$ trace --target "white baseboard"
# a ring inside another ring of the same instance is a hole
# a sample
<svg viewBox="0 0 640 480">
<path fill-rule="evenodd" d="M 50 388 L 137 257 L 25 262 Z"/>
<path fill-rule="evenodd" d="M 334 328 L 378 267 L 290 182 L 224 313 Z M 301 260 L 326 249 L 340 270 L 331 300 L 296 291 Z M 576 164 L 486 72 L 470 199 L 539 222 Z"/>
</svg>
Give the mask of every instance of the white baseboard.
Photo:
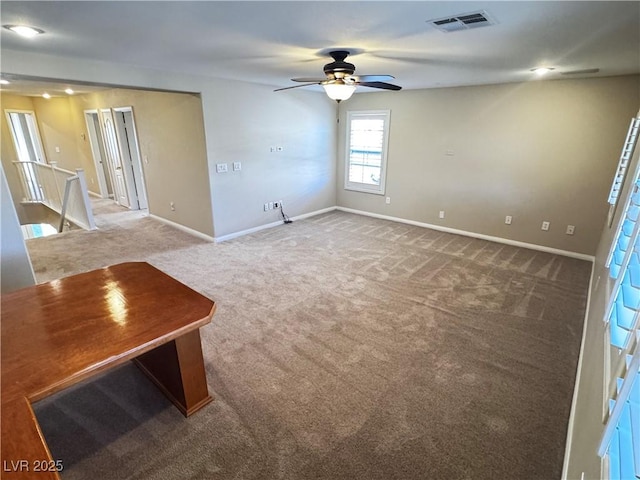
<svg viewBox="0 0 640 480">
<path fill-rule="evenodd" d="M 565 445 L 565 450 L 561 480 L 567 480 L 568 469 L 570 460 L 570 453 L 573 440 L 573 436 L 576 408 L 578 397 L 580 378 L 582 369 L 584 354 L 585 343 L 588 325 L 592 291 L 596 265 L 593 261 L 591 272 L 586 303 L 585 315 L 584 316 L 582 337 L 576 374 L 569 420 L 567 430 L 567 435 Z"/>
<path fill-rule="evenodd" d="M 217 237 L 214 238 L 215 242 L 218 243 L 222 242 L 260 231 L 266 229 L 282 225 L 284 221 L 280 220 L 279 221 L 273 222 L 248 229 Z M 335 206 L 299 215 L 291 218 L 292 221 L 299 220 L 336 210 Z"/>
<path fill-rule="evenodd" d="M 553 248 L 540 245 L 523 242 L 471 232 L 411 220 L 378 214 L 339 206 L 335 208 L 340 211 L 368 216 L 376 218 L 398 222 L 449 233 L 486 240 L 508 245 L 526 248 L 530 249 L 569 257 L 594 262 L 595 258 L 594 256 L 563 250 Z"/>
<path fill-rule="evenodd" d="M 177 229 L 185 232 L 194 236 L 210 242 L 214 242 L 215 240 L 214 238 L 203 233 L 185 226 L 169 220 L 162 217 L 157 216 L 153 214 L 149 214 L 148 216 L 154 219 L 173 227 Z"/>
<path fill-rule="evenodd" d="M 300 220 L 336 210 L 387 220 L 408 224 L 424 228 L 476 238 L 508 245 L 531 249 L 588 261 L 593 262 L 595 258 L 594 256 L 523 242 L 446 227 L 390 216 L 338 206 L 333 206 L 296 216 L 291 218 L 293 221 Z M 149 216 L 200 238 L 218 243 L 226 241 L 263 230 L 275 227 L 284 224 L 281 220 L 220 236 L 211 237 L 202 233 L 158 216 L 151 214 Z"/>
</svg>

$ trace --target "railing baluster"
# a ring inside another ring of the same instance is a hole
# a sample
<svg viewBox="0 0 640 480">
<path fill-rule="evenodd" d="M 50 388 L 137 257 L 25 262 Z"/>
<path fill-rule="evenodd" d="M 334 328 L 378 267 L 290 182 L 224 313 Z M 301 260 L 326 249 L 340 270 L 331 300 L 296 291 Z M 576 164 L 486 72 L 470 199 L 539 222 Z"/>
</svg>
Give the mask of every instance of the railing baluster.
<svg viewBox="0 0 640 480">
<path fill-rule="evenodd" d="M 39 202 L 61 214 L 59 231 L 61 232 L 66 218 L 85 229 L 92 230 L 96 228 L 83 169 L 77 169 L 75 173 L 57 167 L 55 163 L 47 164 L 28 161 L 30 162 L 13 162 L 16 166 L 25 196 L 25 202 Z M 59 185 L 58 178 L 59 174 L 65 176 L 64 199 Z M 78 186 L 77 190 L 73 189 L 74 184 Z"/>
</svg>

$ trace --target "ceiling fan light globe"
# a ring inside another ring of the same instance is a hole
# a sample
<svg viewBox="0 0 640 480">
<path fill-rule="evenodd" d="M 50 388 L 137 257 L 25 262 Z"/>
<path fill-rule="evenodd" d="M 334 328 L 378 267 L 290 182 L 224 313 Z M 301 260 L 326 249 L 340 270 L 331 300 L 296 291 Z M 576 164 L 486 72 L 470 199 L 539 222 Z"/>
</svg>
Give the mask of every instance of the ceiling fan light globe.
<svg viewBox="0 0 640 480">
<path fill-rule="evenodd" d="M 326 84 L 322 85 L 328 97 L 339 102 L 340 101 L 349 99 L 355 91 L 356 87 L 355 85 L 339 84 Z"/>
</svg>

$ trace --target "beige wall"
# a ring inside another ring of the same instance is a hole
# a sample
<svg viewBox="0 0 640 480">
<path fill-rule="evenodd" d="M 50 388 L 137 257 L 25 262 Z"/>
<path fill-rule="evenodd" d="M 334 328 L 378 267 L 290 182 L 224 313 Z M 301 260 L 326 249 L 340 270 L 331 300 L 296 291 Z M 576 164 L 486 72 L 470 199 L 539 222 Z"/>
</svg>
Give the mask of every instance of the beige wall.
<svg viewBox="0 0 640 480">
<path fill-rule="evenodd" d="M 439 209 L 448 211 L 443 225 L 466 230 L 596 255 L 596 273 L 588 317 L 571 444 L 569 450 L 568 478 L 600 478 L 600 461 L 595 450 L 601 434 L 603 337 L 602 315 L 610 287 L 603 265 L 613 232 L 605 227 L 606 197 L 629 120 L 639 106 L 638 77 L 591 79 L 369 94 L 360 93 L 340 106 L 341 133 L 347 109 L 391 109 L 392 131 L 387 184 L 392 203 L 386 207 L 383 197 L 343 191 L 343 135 L 338 150 L 338 205 L 436 224 Z M 202 102 L 209 181 L 215 208 L 215 234 L 222 235 L 272 221 L 277 217 L 259 211 L 261 202 L 284 197 L 289 213 L 295 215 L 334 205 L 336 198 L 334 156 L 336 143 L 335 108 L 322 94 L 299 92 L 277 96 L 267 87 L 137 68 L 2 50 L 4 71 L 29 75 L 202 92 Z M 214 174 L 215 162 L 244 161 L 242 173 Z M 282 143 L 286 148 L 282 156 L 269 154 L 269 145 Z M 569 238 L 563 234 L 567 222 L 576 225 L 576 236 Z M 542 219 L 553 222 L 548 234 L 538 231 Z M 503 223 L 505 214 L 513 214 L 514 224 L 507 228 Z M 3 123 L 2 159 L 5 163 L 6 128 Z M 142 123 L 138 104 L 134 106 L 139 131 Z M 151 154 L 157 151 L 155 144 L 145 146 Z M 445 156 L 446 150 L 453 150 L 454 156 Z M 326 134 L 325 145 L 317 139 Z M 633 168 L 639 162 L 636 151 Z"/>
<path fill-rule="evenodd" d="M 209 185 L 209 208 L 213 208 L 214 234 L 218 238 L 279 221 L 278 211 L 263 212 L 262 206 L 265 202 L 284 200 L 286 213 L 291 216 L 302 215 L 335 205 L 336 105 L 321 92 L 302 90 L 273 93 L 273 87 L 168 71 L 159 71 L 133 66 L 13 51 L 2 49 L 3 72 L 7 73 L 82 82 L 94 82 L 164 90 L 200 92 L 207 160 L 206 169 L 194 168 L 187 174 L 199 181 L 206 180 Z M 230 166 L 235 160 L 243 163 L 241 172 L 215 173 L 215 163 L 226 163 Z M 198 208 L 206 208 L 203 190 L 182 192 L 189 197 L 198 197 Z M 157 192 L 161 203 L 157 208 L 166 208 L 168 197 L 178 197 L 170 192 Z M 179 179 L 167 178 L 166 186 L 173 189 L 171 182 L 176 182 L 175 192 L 182 193 L 176 184 L 187 185 Z M 284 147 L 280 155 L 271 155 L 270 148 L 273 144 Z M 134 105 L 137 124 L 140 129 L 139 106 Z M 198 218 L 210 216 L 207 212 L 201 212 Z M 154 144 L 155 151 L 162 151 Z"/>
<path fill-rule="evenodd" d="M 2 132 L 3 138 L 2 147 L 3 163 L 8 171 L 8 162 L 18 160 L 10 134 L 4 109 L 15 109 L 30 110 L 35 113 L 46 159 L 49 163 L 56 162 L 58 167 L 73 171 L 78 168 L 84 169 L 90 191 L 98 194 L 98 187 L 94 165 L 88 143 L 88 138 L 83 139 L 81 135 L 86 133 L 86 126 L 81 111 L 74 110 L 73 97 L 55 97 L 47 100 L 39 97 L 27 97 L 8 94 L 3 94 L 0 100 L 0 106 L 3 110 L 2 119 Z M 15 190 L 13 182 L 9 183 L 15 198 Z"/>
<path fill-rule="evenodd" d="M 606 200 L 628 124 L 640 101 L 640 81 L 638 75 L 597 79 L 545 81 L 516 84 L 359 94 L 340 105 L 341 124 L 338 155 L 338 205 L 374 213 L 590 255 L 595 253 L 607 208 Z M 386 196 L 391 197 L 391 204 L 386 206 L 384 196 L 348 191 L 344 190 L 344 137 L 347 110 L 391 109 Z M 547 233 L 540 229 L 542 221 L 551 221 L 551 228 Z M 575 236 L 565 235 L 567 224 L 575 225 Z M 512 226 L 504 225 L 505 215 L 513 216 Z M 447 212 L 444 220 L 437 219 L 439 210 Z"/>
<path fill-rule="evenodd" d="M 0 291 L 5 293 L 35 284 L 35 278 L 18 219 L 14 207 L 4 173 L 4 168 L 0 167 L 0 218 L 1 222 L 0 235 Z"/>
<path fill-rule="evenodd" d="M 47 162 L 57 162 L 58 167 L 73 171 L 77 168 L 84 168 L 89 190 L 98 194 L 99 188 L 83 110 L 131 106 L 133 109 L 142 160 L 150 213 L 188 227 L 209 236 L 214 236 L 201 101 L 199 95 L 145 91 L 128 89 L 112 89 L 89 94 L 47 99 L 37 97 L 3 96 L 2 107 L 30 110 L 35 112 Z M 5 169 L 13 169 L 9 162 L 17 158 L 10 138 L 6 119 L 3 115 L 2 123 L 3 137 L 10 140 L 2 143 L 3 163 L 7 159 Z M 9 179 L 15 202 L 21 199 L 19 182 L 16 177 Z M 175 210 L 170 210 L 171 201 L 175 203 Z M 22 218 L 24 214 L 23 209 L 18 205 Z"/>
<path fill-rule="evenodd" d="M 34 111 L 34 105 L 31 98 L 2 93 L 0 96 L 0 149 L 2 164 L 13 201 L 19 218 L 23 218 L 24 212 L 20 203 L 24 196 L 22 186 L 13 162 L 18 161 L 17 155 L 4 109 L 10 109 Z"/>
<path fill-rule="evenodd" d="M 81 112 L 85 110 L 131 106 L 133 110 L 150 213 L 185 226 L 209 236 L 213 236 L 213 222 L 211 206 L 201 100 L 199 95 L 182 93 L 157 92 L 128 89 L 111 89 L 73 97 L 74 111 Z M 175 210 L 171 210 L 170 202 L 175 203 Z"/>
<path fill-rule="evenodd" d="M 322 93 L 297 91 L 273 92 L 273 87 L 226 81 L 217 93 L 203 95 L 203 103 L 210 115 L 204 117 L 209 127 L 207 134 L 209 164 L 213 198 L 216 238 L 281 220 L 280 212 L 276 210 L 264 211 L 263 206 L 265 202 L 282 201 L 286 215 L 295 216 L 335 206 L 336 106 Z M 216 174 L 215 163 L 228 163 L 229 173 Z M 243 167 L 240 172 L 231 172 L 232 163 L 240 161 Z M 282 147 L 282 151 L 270 152 L 271 146 Z"/>
<path fill-rule="evenodd" d="M 605 349 L 605 330 L 607 326 L 603 321 L 607 304 L 615 282 L 609 276 L 609 272 L 605 265 L 617 227 L 623 213 L 625 201 L 633 182 L 634 174 L 640 166 L 640 145 L 637 145 L 629 167 L 628 174 L 620 197 L 619 204 L 611 228 L 604 223 L 596 255 L 592 275 L 591 293 L 587 317 L 585 321 L 581 360 L 581 364 L 576 381 L 576 396 L 573 422 L 569 429 L 569 435 L 572 440 L 568 446 L 565 461 L 567 465 L 566 479 L 581 478 L 581 474 L 585 471 L 585 479 L 601 479 L 601 460 L 596 454 L 603 431 L 603 410 L 608 401 L 605 394 L 604 381 L 604 357 L 609 354 L 609 348 Z"/>
<path fill-rule="evenodd" d="M 86 126 L 82 117 L 82 112 L 74 108 L 74 97 L 56 97 L 49 99 L 34 96 L 33 101 L 46 158 L 49 163 L 55 162 L 57 166 L 72 172 L 80 168 L 84 170 L 89 190 L 95 193 L 99 192 L 94 163 L 89 148 L 89 142 L 86 136 Z"/>
</svg>

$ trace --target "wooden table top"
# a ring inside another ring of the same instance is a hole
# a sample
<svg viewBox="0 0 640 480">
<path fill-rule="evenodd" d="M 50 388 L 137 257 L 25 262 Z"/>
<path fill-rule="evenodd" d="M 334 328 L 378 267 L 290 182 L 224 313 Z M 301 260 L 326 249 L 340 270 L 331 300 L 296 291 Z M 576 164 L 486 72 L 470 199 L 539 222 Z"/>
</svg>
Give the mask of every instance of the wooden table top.
<svg viewBox="0 0 640 480">
<path fill-rule="evenodd" d="M 94 271 L 72 276 L 12 292 L 1 296 L 1 347 L 2 477 L 26 479 L 59 479 L 56 469 L 38 472 L 34 469 L 51 457 L 30 405 L 34 402 L 161 345 L 209 323 L 215 310 L 215 303 L 147 263 L 124 263 Z"/>
<path fill-rule="evenodd" d="M 135 357 L 185 333 L 209 323 L 215 309 L 215 303 L 147 263 L 125 263 L 22 289 L 1 296 L 1 368 L 2 404 L 19 396 L 34 402 L 70 386 L 103 370 Z"/>
</svg>

